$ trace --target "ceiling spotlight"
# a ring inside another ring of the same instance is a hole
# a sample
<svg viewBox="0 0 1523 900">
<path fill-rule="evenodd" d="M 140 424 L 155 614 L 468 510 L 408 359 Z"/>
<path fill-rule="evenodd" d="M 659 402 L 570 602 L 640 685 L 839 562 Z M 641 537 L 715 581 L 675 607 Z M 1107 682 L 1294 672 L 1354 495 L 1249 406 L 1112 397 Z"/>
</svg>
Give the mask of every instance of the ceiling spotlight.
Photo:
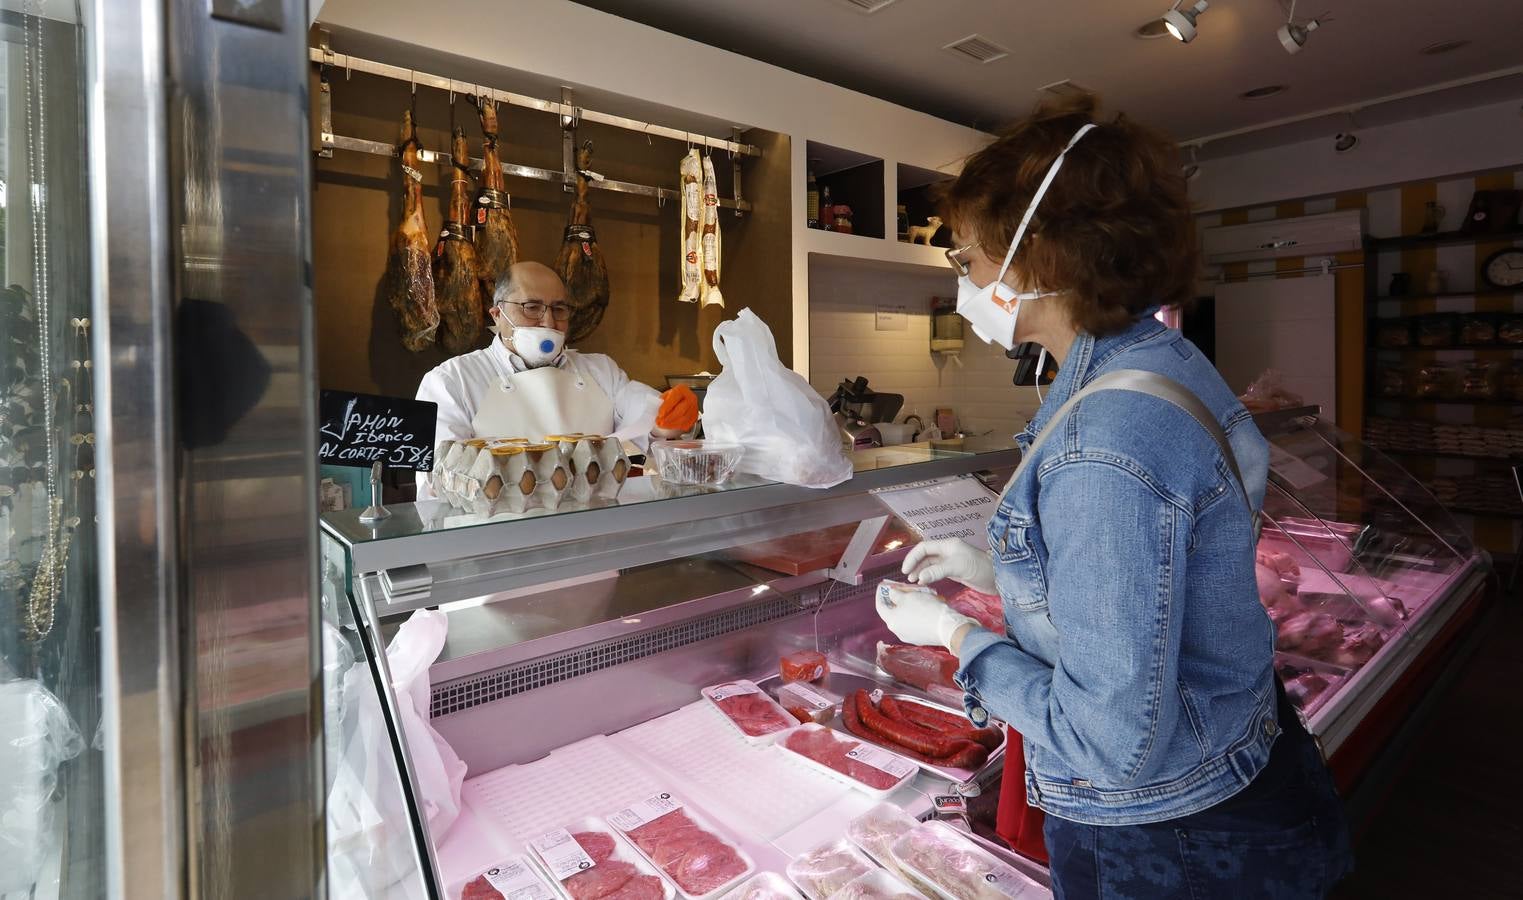
<svg viewBox="0 0 1523 900">
<path fill-rule="evenodd" d="M 1173 6 L 1163 14 L 1162 21 L 1169 34 L 1181 42 L 1188 43 L 1195 38 L 1197 31 L 1196 21 L 1198 16 L 1208 8 L 1208 0 L 1197 0 L 1190 8 L 1180 10 L 1180 4 L 1185 0 L 1175 0 Z"/>
<path fill-rule="evenodd" d="M 1189 148 L 1190 152 L 1190 162 L 1181 167 L 1181 174 L 1187 182 L 1195 180 L 1200 174 L 1201 167 L 1198 161 L 1197 155 L 1198 145 L 1191 144 Z"/>
<path fill-rule="evenodd" d="M 1291 1 L 1286 23 L 1278 28 L 1277 35 L 1281 44 L 1287 53 L 1294 55 L 1299 53 L 1304 46 L 1311 32 L 1316 31 L 1324 21 L 1328 21 L 1330 17 L 1325 12 L 1320 18 L 1312 19 L 1303 24 L 1297 24 L 1294 19 L 1296 0 Z"/>
<path fill-rule="evenodd" d="M 1359 143 L 1359 138 L 1354 130 L 1355 124 L 1355 112 L 1351 110 L 1348 114 L 1348 127 L 1334 136 L 1334 148 L 1337 153 L 1347 153 L 1354 149 Z"/>
</svg>

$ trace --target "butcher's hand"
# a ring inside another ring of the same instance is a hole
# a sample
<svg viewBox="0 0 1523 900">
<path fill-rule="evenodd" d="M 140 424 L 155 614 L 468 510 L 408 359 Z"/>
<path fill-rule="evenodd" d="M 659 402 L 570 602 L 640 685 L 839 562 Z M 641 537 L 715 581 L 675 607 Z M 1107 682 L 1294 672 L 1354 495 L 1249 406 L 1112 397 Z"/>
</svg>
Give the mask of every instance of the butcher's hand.
<svg viewBox="0 0 1523 900">
<path fill-rule="evenodd" d="M 876 608 L 881 619 L 900 640 L 910 644 L 944 647 L 955 652 L 967 630 L 964 626 L 979 626 L 976 620 L 953 610 L 935 592 L 901 588 L 886 583 L 879 586 Z"/>
<path fill-rule="evenodd" d="M 659 436 L 676 437 L 691 431 L 698 421 L 699 415 L 699 404 L 695 393 L 685 385 L 679 385 L 668 390 L 662 394 L 660 407 L 657 413 L 653 433 Z"/>
<path fill-rule="evenodd" d="M 946 579 L 951 579 L 981 593 L 993 595 L 998 593 L 992 560 L 988 552 L 976 549 L 962 539 L 952 538 L 924 541 L 912 548 L 902 563 L 902 571 L 913 584 L 928 585 Z"/>
</svg>

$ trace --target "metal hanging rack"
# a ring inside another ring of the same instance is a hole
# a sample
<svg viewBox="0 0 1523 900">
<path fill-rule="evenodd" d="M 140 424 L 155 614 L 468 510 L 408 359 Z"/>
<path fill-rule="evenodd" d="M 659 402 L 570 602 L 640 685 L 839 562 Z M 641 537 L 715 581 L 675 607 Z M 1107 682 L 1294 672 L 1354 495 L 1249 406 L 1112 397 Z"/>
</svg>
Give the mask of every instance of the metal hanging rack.
<svg viewBox="0 0 1523 900">
<path fill-rule="evenodd" d="M 535 110 L 560 116 L 563 130 L 563 171 L 503 162 L 501 168 L 505 175 L 558 183 L 567 191 L 573 189 L 578 175 L 574 163 L 575 130 L 584 121 L 684 142 L 687 146 L 727 152 L 731 158 L 734 196 L 719 198 L 719 205 L 740 215 L 753 209 L 752 204 L 743 198 L 741 160 L 746 157 L 761 157 L 761 149 L 739 141 L 740 129 L 734 129 L 733 141 L 578 107 L 570 89 L 563 88 L 561 101 L 545 100 L 331 51 L 326 32 L 322 35 L 321 46 L 309 48 L 309 58 L 322 72 L 319 97 L 319 156 L 330 158 L 335 149 L 391 157 L 399 155 L 397 145 L 335 134 L 332 124 L 331 86 L 326 73 L 342 69 L 346 76 L 355 71 L 409 83 L 415 93 L 419 86 L 430 87 L 455 95 L 486 98 L 504 104 Z M 589 188 L 655 198 L 660 202 L 681 200 L 679 190 L 597 177 L 588 180 Z M 424 150 L 419 152 L 419 160 L 439 165 L 452 165 L 453 157 L 448 153 Z M 473 158 L 469 160 L 470 170 L 480 172 L 484 161 Z"/>
</svg>

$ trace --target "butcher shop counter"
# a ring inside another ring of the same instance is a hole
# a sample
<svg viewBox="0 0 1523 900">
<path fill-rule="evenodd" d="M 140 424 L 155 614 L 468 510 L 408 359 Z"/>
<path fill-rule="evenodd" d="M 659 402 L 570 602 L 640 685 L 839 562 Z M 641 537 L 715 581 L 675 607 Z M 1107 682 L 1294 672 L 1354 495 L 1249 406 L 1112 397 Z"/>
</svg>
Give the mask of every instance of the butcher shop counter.
<svg viewBox="0 0 1523 900">
<path fill-rule="evenodd" d="M 633 478 L 616 505 L 491 522 L 469 521 L 435 503 L 399 506 L 376 529 L 360 524 L 352 511 L 325 516 L 322 536 L 330 868 L 369 896 L 453 896 L 461 881 L 525 852 L 528 839 L 590 816 L 601 818 L 658 793 L 670 793 L 764 870 L 783 873 L 789 860 L 824 841 L 841 839 L 847 824 L 879 800 L 777 746 L 755 746 L 743 738 L 700 689 L 750 678 L 772 691 L 782 654 L 803 649 L 826 653 L 836 677 L 865 678 L 907 700 L 937 701 L 892 679 L 874 665 L 877 641 L 892 640 L 873 612 L 876 581 L 896 571 L 911 538 L 872 492 L 951 476 L 977 477 L 998 487 L 1017 461 L 1012 447 L 955 453 L 914 445 L 857 453 L 855 478 L 827 491 L 742 482 L 711 492 L 672 490 Z M 932 816 L 932 797 L 995 790 L 1003 761 L 1001 750 L 965 773 L 921 767 L 886 799 L 919 819 Z M 1046 876 L 1029 862 L 981 842 L 1039 896 Z M 433 791 L 456 755 L 466 771 L 460 804 Z M 814 569 L 778 564 L 777 549 L 803 545 Z M 436 655 L 425 680 L 411 657 Z M 392 639 L 417 651 L 377 654 Z M 416 640 L 440 622 L 434 645 Z M 387 866 L 363 865 L 381 854 Z"/>
<path fill-rule="evenodd" d="M 1347 797 L 1409 719 L 1475 620 L 1486 596 L 1492 564 L 1427 489 L 1385 455 L 1321 420 L 1316 407 L 1256 415 L 1259 426 L 1271 443 L 1271 469 L 1264 502 L 1258 558 L 1259 593 L 1277 629 L 1276 666 L 1310 731 L 1316 736 L 1341 788 Z"/>
</svg>

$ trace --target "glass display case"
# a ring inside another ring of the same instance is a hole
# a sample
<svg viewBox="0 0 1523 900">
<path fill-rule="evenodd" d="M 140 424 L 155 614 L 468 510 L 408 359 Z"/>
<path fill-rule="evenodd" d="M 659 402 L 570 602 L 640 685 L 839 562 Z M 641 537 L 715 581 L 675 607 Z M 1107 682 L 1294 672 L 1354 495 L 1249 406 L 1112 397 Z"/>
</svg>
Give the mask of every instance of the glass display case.
<svg viewBox="0 0 1523 900">
<path fill-rule="evenodd" d="M 838 780 L 782 758 L 780 750 L 744 742 L 698 693 L 702 687 L 748 678 L 775 693 L 781 656 L 800 649 L 824 652 L 834 670 L 815 689 L 839 695 L 859 685 L 889 687 L 893 680 L 844 646 L 883 630 L 871 606 L 874 583 L 894 571 L 915 536 L 874 496 L 874 492 L 947 477 L 980 477 L 996 487 L 1018 461 L 1014 447 L 949 452 L 915 445 L 854 453 L 855 477 L 825 491 L 740 479 L 716 487 L 666 486 L 654 478 L 632 478 L 610 502 L 566 504 L 556 511 L 474 518 L 437 500 L 394 507 L 390 518 L 370 526 L 353 509 L 323 516 L 323 581 L 331 890 L 366 896 L 428 896 L 429 886 L 455 897 L 463 882 L 524 852 L 535 834 L 588 816 L 599 817 L 660 790 L 676 792 L 763 867 L 781 872 L 807 835 L 820 828 L 840 838 L 847 820 L 823 826 L 819 817 L 858 815 L 871 803 Z M 965 791 L 999 776 L 996 754 L 976 772 L 921 773 L 895 798 L 915 815 L 929 815 L 930 797 L 965 776 Z M 432 616 L 443 617 L 426 678 L 410 681 L 409 648 Z M 463 792 L 455 809 L 436 792 L 456 753 L 465 770 Z M 417 713 L 450 749 L 441 754 L 414 720 Z"/>
<path fill-rule="evenodd" d="M 1271 469 L 1264 504 L 1257 562 L 1260 595 L 1277 629 L 1276 666 L 1292 698 L 1329 756 L 1334 756 L 1386 690 L 1424 650 L 1467 598 L 1481 588 L 1490 560 L 1474 546 L 1430 492 L 1384 455 L 1320 420 L 1314 407 L 1262 414 L 1256 419 L 1271 444 Z"/>
</svg>

